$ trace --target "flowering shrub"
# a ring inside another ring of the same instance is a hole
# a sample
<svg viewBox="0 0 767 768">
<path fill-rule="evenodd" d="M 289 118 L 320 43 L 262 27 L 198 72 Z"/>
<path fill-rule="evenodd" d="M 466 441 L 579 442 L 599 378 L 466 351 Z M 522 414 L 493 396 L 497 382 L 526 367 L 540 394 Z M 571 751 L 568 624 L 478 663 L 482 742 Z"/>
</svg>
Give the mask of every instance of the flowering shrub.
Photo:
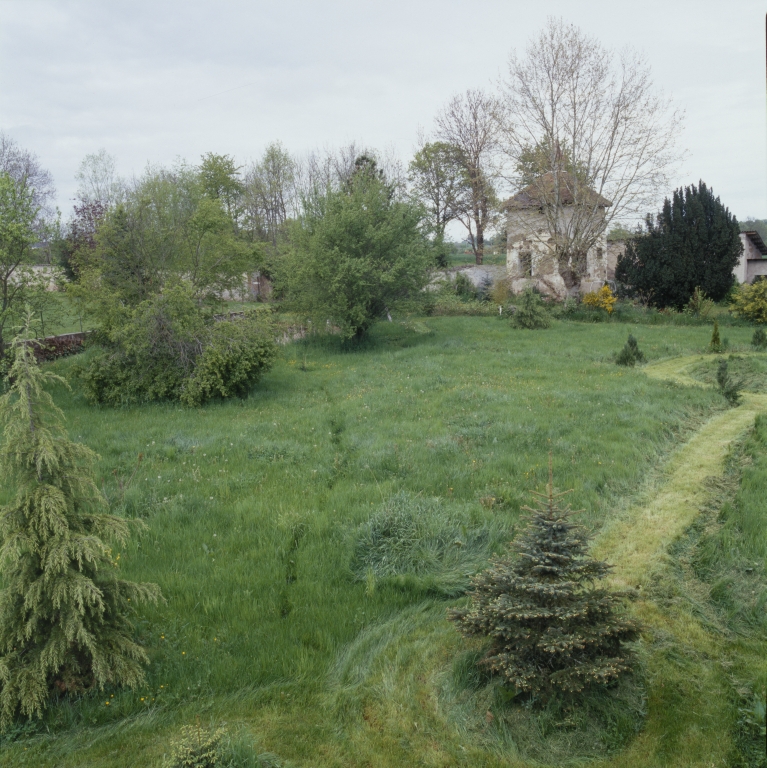
<svg viewBox="0 0 767 768">
<path fill-rule="evenodd" d="M 604 285 L 599 291 L 586 293 L 583 298 L 583 303 L 587 306 L 597 309 L 605 309 L 609 315 L 613 313 L 617 299 L 608 285 Z"/>
<path fill-rule="evenodd" d="M 767 323 L 767 279 L 762 279 L 750 284 L 743 284 L 738 287 L 734 295 L 731 310 L 736 315 L 758 323 Z"/>
</svg>

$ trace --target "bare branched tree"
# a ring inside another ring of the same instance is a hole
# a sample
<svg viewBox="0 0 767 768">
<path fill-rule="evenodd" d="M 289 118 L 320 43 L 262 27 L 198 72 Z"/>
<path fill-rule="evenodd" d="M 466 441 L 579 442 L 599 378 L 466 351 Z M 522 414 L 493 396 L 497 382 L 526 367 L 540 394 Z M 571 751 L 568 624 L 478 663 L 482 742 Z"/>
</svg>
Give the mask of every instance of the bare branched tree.
<svg viewBox="0 0 767 768">
<path fill-rule="evenodd" d="M 485 232 L 493 225 L 497 205 L 495 185 L 498 177 L 497 158 L 499 134 L 495 98 L 479 90 L 468 90 L 462 94 L 454 96 L 436 117 L 436 135 L 439 140 L 456 148 L 464 171 L 467 194 L 462 196 L 461 203 L 457 210 L 457 217 L 466 227 L 477 264 L 483 264 Z"/>
<path fill-rule="evenodd" d="M 119 177 L 116 171 L 116 159 L 103 148 L 94 153 L 88 154 L 83 158 L 75 177 L 79 183 L 75 198 L 83 205 L 99 204 L 106 208 L 110 207 L 121 199 L 125 193 L 124 184 Z"/>
<path fill-rule="evenodd" d="M 545 217 L 559 271 L 568 287 L 577 284 L 586 266 L 586 255 L 612 223 L 626 221 L 645 211 L 667 187 L 680 156 L 676 143 L 683 117 L 668 100 L 655 91 L 648 66 L 640 56 L 628 50 L 616 55 L 576 27 L 552 18 L 539 36 L 531 41 L 523 58 L 511 55 L 506 76 L 501 82 L 498 112 L 502 149 L 510 163 L 512 179 L 525 197 L 524 206 L 534 203 Z"/>
<path fill-rule="evenodd" d="M 278 233 L 288 218 L 295 215 L 297 206 L 296 163 L 290 154 L 278 143 L 272 143 L 267 147 L 261 160 L 248 168 L 245 174 L 244 191 L 246 216 L 250 230 L 271 241 L 273 246 L 276 245 Z"/>
<path fill-rule="evenodd" d="M 42 167 L 38 158 L 35 154 L 20 147 L 15 140 L 0 131 L 0 172 L 5 172 L 15 181 L 21 194 L 28 189 L 32 189 L 32 199 L 42 217 L 50 217 L 54 214 L 53 201 L 55 194 L 55 188 L 52 176 L 48 170 Z"/>
</svg>

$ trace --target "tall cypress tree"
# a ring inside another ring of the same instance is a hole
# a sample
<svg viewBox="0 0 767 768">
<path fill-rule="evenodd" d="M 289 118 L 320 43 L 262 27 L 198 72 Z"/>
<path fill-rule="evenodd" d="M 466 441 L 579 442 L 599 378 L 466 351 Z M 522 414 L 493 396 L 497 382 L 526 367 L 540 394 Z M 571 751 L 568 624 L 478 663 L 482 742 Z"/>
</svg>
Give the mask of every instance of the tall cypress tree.
<svg viewBox="0 0 767 768">
<path fill-rule="evenodd" d="M 538 494 L 537 508 L 524 507 L 531 514 L 527 528 L 511 545 L 511 554 L 493 560 L 489 569 L 474 578 L 470 607 L 452 611 L 450 617 L 464 635 L 489 637 L 492 641 L 482 662 L 517 690 L 545 699 L 558 691 L 569 694 L 578 693 L 589 687 L 610 685 L 632 668 L 632 655 L 623 643 L 638 638 L 638 624 L 617 614 L 622 595 L 594 585 L 610 571 L 611 565 L 587 557 L 588 538 L 584 529 L 571 521 L 572 510 L 560 507 L 559 499 L 564 493 L 554 493 L 550 462 L 547 494 Z"/>
<path fill-rule="evenodd" d="M 44 387 L 47 382 L 64 379 L 38 368 L 32 348 L 18 336 L 13 345 L 14 361 L 9 373 L 10 388 L 0 400 L 0 415 L 5 429 L 0 454 L 0 468 L 16 489 L 15 497 L 0 509 L 0 571 L 3 587 L 0 593 L 0 729 L 6 728 L 18 713 L 30 717 L 42 714 L 52 691 L 75 692 L 112 684 L 134 686 L 143 682 L 143 665 L 149 662 L 144 649 L 134 641 L 131 616 L 137 603 L 161 599 L 158 586 L 121 581 L 107 541 L 124 544 L 130 534 L 128 521 L 105 512 L 105 500 L 94 483 L 93 468 L 96 455 L 85 446 L 68 440 L 63 424 L 63 416 Z"/>
<path fill-rule="evenodd" d="M 628 241 L 625 253 L 619 258 L 616 268 L 616 280 L 624 284 L 629 292 L 646 300 L 654 306 L 682 308 L 688 302 L 697 286 L 710 298 L 716 301 L 723 299 L 734 284 L 733 270 L 742 254 L 738 221 L 702 181 L 697 185 L 675 190 L 671 200 L 667 199 L 654 221 L 649 214 L 646 220 L 646 232 Z"/>
</svg>

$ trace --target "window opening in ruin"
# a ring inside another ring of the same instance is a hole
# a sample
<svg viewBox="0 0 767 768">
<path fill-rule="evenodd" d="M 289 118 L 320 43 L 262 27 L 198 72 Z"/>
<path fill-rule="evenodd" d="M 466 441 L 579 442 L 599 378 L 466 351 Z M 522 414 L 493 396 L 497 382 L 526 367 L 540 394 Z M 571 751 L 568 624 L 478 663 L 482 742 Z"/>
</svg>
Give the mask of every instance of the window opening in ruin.
<svg viewBox="0 0 767 768">
<path fill-rule="evenodd" d="M 527 278 L 532 277 L 532 252 L 528 250 L 529 251 L 521 251 L 519 256 L 522 273 L 522 276 Z"/>
</svg>

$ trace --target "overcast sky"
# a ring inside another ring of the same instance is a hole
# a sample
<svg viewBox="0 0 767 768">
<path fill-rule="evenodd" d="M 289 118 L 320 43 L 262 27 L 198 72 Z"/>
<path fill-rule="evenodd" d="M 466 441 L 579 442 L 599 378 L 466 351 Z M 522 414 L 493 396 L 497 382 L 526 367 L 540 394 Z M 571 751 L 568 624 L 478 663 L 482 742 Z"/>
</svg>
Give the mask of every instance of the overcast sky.
<svg viewBox="0 0 767 768">
<path fill-rule="evenodd" d="M 203 152 L 229 153 L 242 162 L 259 157 L 267 143 L 278 139 L 293 153 L 355 141 L 381 149 L 394 149 L 406 162 L 411 156 L 419 127 L 430 128 L 436 111 L 455 91 L 490 85 L 502 71 L 511 49 L 521 50 L 552 14 L 574 23 L 609 47 L 632 46 L 646 55 L 657 85 L 687 113 L 681 143 L 689 153 L 676 185 L 705 180 L 738 217 L 767 217 L 767 136 L 765 92 L 765 3 L 748 0 L 644 0 L 640 2 L 581 0 L 522 2 L 515 0 L 390 0 L 386 2 L 285 0 L 278 2 L 222 0 L 71 2 L 64 0 L 0 0 L 0 129 L 37 155 L 54 176 L 61 210 L 68 215 L 76 185 L 74 177 L 82 157 L 103 147 L 116 158 L 120 174 L 140 173 L 147 162 L 170 163 L 179 156 L 195 163 Z"/>
</svg>

